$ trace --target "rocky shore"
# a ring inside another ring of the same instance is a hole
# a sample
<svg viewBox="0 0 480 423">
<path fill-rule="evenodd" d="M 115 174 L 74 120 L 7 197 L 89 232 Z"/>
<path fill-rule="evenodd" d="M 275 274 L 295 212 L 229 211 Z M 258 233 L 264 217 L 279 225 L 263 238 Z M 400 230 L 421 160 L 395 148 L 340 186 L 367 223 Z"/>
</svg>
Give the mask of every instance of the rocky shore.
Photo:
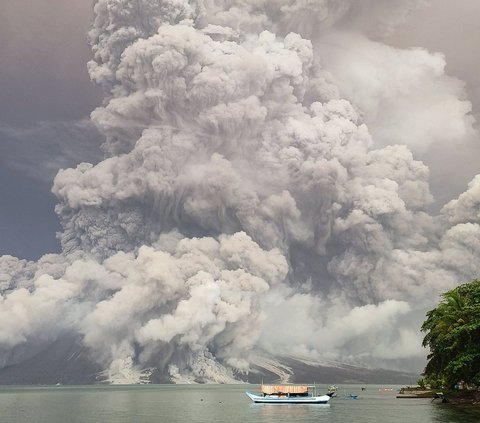
<svg viewBox="0 0 480 423">
<path fill-rule="evenodd" d="M 458 391 L 450 392 L 446 395 L 449 403 L 453 405 L 464 406 L 472 406 L 480 410 L 480 391 L 476 390 L 462 390 Z"/>
<path fill-rule="evenodd" d="M 437 399 L 442 402 L 457 406 L 469 406 L 478 408 L 480 412 L 480 391 L 476 390 L 467 390 L 447 391 L 435 390 L 418 387 L 405 387 L 400 389 L 397 398 L 432 398 L 433 401 Z"/>
</svg>

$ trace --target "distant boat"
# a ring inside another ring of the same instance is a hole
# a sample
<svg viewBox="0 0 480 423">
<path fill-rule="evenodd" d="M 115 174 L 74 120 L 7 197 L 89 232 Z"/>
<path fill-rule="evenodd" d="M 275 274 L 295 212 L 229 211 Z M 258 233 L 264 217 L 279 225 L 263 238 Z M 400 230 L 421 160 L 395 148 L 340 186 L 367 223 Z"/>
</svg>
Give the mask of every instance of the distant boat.
<svg viewBox="0 0 480 423">
<path fill-rule="evenodd" d="M 354 400 L 358 399 L 358 395 L 356 394 L 351 393 L 347 394 L 345 390 L 344 392 L 344 394 L 343 398 L 348 399 L 354 399 Z"/>
<path fill-rule="evenodd" d="M 328 387 L 327 395 L 329 395 L 331 397 L 336 397 L 337 395 L 338 387 L 336 385 L 332 385 Z"/>
<path fill-rule="evenodd" d="M 285 404 L 329 404 L 331 396 L 329 395 L 317 395 L 315 385 L 267 385 L 261 384 L 261 394 L 255 394 L 247 391 L 246 394 L 250 399 L 256 403 Z"/>
</svg>

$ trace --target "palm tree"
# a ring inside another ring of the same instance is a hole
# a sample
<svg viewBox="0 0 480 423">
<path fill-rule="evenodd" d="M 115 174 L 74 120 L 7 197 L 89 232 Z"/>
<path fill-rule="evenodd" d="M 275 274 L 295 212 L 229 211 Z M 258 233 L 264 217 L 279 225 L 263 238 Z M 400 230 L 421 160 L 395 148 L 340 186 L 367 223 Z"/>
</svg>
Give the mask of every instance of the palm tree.
<svg viewBox="0 0 480 423">
<path fill-rule="evenodd" d="M 427 318 L 421 328 L 426 334 L 422 343 L 424 347 L 430 347 L 430 352 L 425 370 L 425 375 L 443 377 L 450 383 L 454 383 L 459 380 L 475 379 L 480 376 L 480 346 L 478 341 L 480 334 L 480 280 L 475 280 L 468 284 L 462 285 L 451 291 L 442 294 L 442 300 L 438 306 L 427 313 Z"/>
</svg>

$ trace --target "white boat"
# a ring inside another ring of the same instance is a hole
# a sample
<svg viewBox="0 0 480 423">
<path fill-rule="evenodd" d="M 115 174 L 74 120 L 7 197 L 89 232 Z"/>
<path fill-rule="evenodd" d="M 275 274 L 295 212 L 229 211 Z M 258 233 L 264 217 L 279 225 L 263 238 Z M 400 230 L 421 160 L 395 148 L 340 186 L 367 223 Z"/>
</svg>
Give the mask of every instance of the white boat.
<svg viewBox="0 0 480 423">
<path fill-rule="evenodd" d="M 315 385 L 267 385 L 261 384 L 261 394 L 255 394 L 247 391 L 246 394 L 250 399 L 256 403 L 283 404 L 329 404 L 330 399 L 330 395 L 317 395 Z"/>
</svg>

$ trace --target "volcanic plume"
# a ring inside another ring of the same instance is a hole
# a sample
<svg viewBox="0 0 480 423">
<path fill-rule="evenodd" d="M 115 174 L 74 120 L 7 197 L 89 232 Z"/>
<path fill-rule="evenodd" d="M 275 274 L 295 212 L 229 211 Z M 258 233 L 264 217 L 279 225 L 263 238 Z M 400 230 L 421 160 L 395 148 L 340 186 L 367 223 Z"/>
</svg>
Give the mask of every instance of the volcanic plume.
<svg viewBox="0 0 480 423">
<path fill-rule="evenodd" d="M 105 91 L 105 103 L 91 114 L 92 121 L 105 136 L 105 159 L 96 165 L 86 163 L 59 172 L 54 183 L 63 253 L 28 262 L 8 256 L 0 257 L 0 366 L 22 361 L 65 333 L 76 333 L 112 381 L 140 380 L 142 370 L 160 366 L 174 381 L 231 381 L 264 354 L 403 368 L 424 358 L 418 327 L 439 293 L 477 276 L 480 269 L 480 176 L 475 177 L 461 197 L 446 204 L 436 216 L 428 212 L 432 197 L 429 190 L 429 169 L 415 155 L 448 138 L 453 142 L 476 133 L 461 82 L 444 74 L 444 57 L 420 49 L 398 50 L 375 40 L 404 19 L 421 1 L 349 0 L 231 0 L 138 0 L 97 0 L 95 20 L 88 36 L 95 56 L 88 65 L 90 76 Z"/>
</svg>

